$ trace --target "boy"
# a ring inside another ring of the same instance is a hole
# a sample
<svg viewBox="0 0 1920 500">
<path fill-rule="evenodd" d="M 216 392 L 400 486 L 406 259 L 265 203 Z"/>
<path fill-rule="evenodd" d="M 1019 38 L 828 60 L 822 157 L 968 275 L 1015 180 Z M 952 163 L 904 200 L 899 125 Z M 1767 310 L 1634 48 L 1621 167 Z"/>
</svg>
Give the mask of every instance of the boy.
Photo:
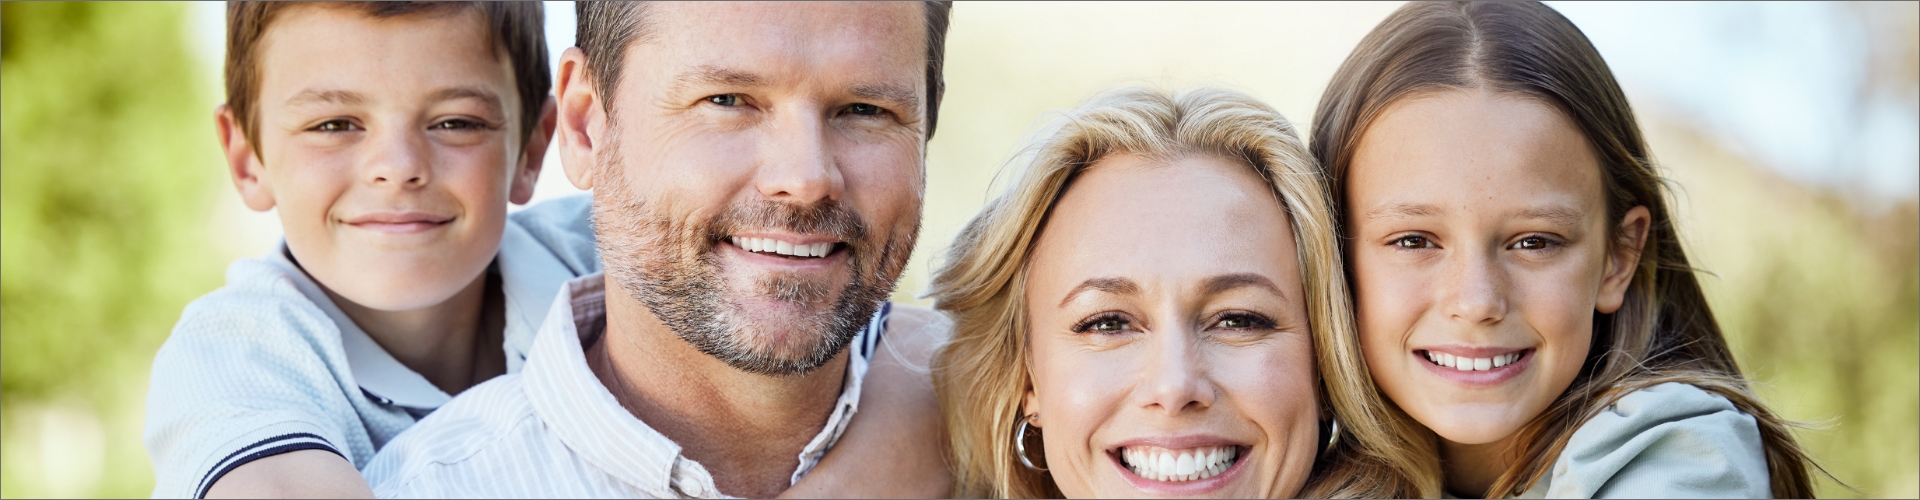
<svg viewBox="0 0 1920 500">
<path fill-rule="evenodd" d="M 387 441 L 459 392 L 499 374 L 515 371 L 562 280 L 599 270 L 583 197 L 549 203 L 508 217 L 507 202 L 528 202 L 555 124 L 539 3 L 448 3 L 295 4 L 236 2 L 228 4 L 227 103 L 217 110 L 217 127 L 233 182 L 250 209 L 277 210 L 287 235 L 281 249 L 264 258 L 238 261 L 228 269 L 228 285 L 190 304 L 154 362 L 145 437 L 157 474 L 156 497 L 371 496 L 358 470 Z"/>
</svg>

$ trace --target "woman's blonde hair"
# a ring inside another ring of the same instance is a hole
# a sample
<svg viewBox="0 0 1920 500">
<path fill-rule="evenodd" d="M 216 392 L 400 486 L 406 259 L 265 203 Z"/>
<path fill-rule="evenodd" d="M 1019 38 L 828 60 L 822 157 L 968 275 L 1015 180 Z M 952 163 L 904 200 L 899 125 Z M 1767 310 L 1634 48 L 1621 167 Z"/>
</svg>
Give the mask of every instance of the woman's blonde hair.
<svg viewBox="0 0 1920 500">
<path fill-rule="evenodd" d="M 1407 96 L 1439 91 L 1477 89 L 1532 97 L 1565 113 L 1580 129 L 1600 159 L 1608 218 L 1619 222 L 1632 207 L 1645 206 L 1653 219 L 1623 305 L 1612 314 L 1594 314 L 1592 347 L 1576 380 L 1542 413 L 1517 431 L 1517 445 L 1509 451 L 1512 464 L 1485 494 L 1490 497 L 1521 494 L 1546 475 L 1576 429 L 1619 398 L 1638 389 L 1669 382 L 1687 383 L 1721 396 L 1756 419 L 1765 451 L 1774 497 L 1803 499 L 1814 494 L 1810 471 L 1820 470 L 1790 432 L 1795 424 L 1776 414 L 1750 390 L 1703 294 L 1666 206 L 1666 191 L 1628 101 L 1601 56 L 1577 27 L 1550 7 L 1536 2 L 1411 2 L 1397 10 L 1364 37 L 1333 77 L 1318 107 L 1311 148 L 1333 180 L 1334 196 L 1341 197 L 1361 135 L 1388 106 Z M 1421 485 L 1421 496 L 1438 496 L 1442 471 L 1436 454 L 1402 471 Z M 1424 449 L 1434 449 L 1437 437 L 1423 427 L 1395 438 L 1400 441 L 1425 441 Z M 1403 430 L 1410 416 L 1391 405 L 1378 417 Z M 1614 226 L 1615 244 L 1628 243 Z"/>
<path fill-rule="evenodd" d="M 1396 472 L 1401 468 L 1379 457 L 1403 453 L 1385 438 L 1396 435 L 1365 417 L 1384 404 L 1372 387 L 1353 334 L 1353 318 L 1326 183 L 1291 123 L 1267 105 L 1237 92 L 1207 87 L 1176 93 L 1146 88 L 1123 88 L 1099 94 L 1067 114 L 1028 150 L 1032 160 L 1016 172 L 1005 192 L 993 200 L 960 232 L 934 277 L 930 293 L 937 307 L 955 321 L 952 339 L 932 361 L 933 378 L 945 415 L 957 497 L 1056 497 L 1061 494 L 1047 475 L 1021 466 L 1014 454 L 1012 433 L 1022 416 L 1021 401 L 1030 384 L 1026 361 L 1028 324 L 1023 291 L 1029 256 L 1054 204 L 1082 170 L 1110 155 L 1129 154 L 1159 160 L 1205 155 L 1237 160 L 1261 175 L 1287 213 L 1296 244 L 1324 402 L 1342 419 L 1342 436 L 1336 448 L 1320 457 L 1302 495 L 1392 497 L 1419 493 Z"/>
</svg>

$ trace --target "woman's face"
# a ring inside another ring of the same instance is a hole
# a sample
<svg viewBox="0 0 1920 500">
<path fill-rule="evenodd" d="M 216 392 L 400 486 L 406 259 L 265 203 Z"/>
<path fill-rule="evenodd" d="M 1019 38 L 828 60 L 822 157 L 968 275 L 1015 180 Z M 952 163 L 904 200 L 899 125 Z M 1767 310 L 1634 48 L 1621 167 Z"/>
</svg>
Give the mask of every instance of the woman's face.
<svg viewBox="0 0 1920 500">
<path fill-rule="evenodd" d="M 1621 305 L 1635 261 L 1611 244 L 1599 162 L 1585 137 L 1561 111 L 1530 98 L 1476 91 L 1456 91 L 1412 97 L 1389 106 L 1365 133 L 1355 153 L 1347 186 L 1350 250 L 1363 352 L 1374 381 L 1400 408 L 1450 442 L 1468 445 L 1500 443 L 1541 412 L 1573 382 L 1590 349 L 1594 312 L 1611 313 Z M 1622 222 L 1623 234 L 1645 234 L 1647 210 L 1636 207 Z"/>
<path fill-rule="evenodd" d="M 1100 160 L 1083 172 L 1059 200 L 1034 249 L 1026 285 L 1032 383 L 1022 411 L 1034 415 L 1044 441 L 1044 459 L 1057 486 L 1068 497 L 1288 497 L 1299 492 L 1317 454 L 1319 417 L 1313 350 L 1295 245 L 1285 213 L 1266 184 L 1245 164 L 1202 156 L 1157 163 L 1123 155 Z"/>
</svg>

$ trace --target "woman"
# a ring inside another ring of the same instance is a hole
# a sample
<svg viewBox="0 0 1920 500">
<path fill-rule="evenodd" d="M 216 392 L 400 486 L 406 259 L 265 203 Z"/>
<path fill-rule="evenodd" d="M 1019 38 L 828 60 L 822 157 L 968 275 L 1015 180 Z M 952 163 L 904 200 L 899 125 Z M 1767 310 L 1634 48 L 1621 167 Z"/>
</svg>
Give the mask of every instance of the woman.
<svg viewBox="0 0 1920 500">
<path fill-rule="evenodd" d="M 947 419 L 959 496 L 1027 497 L 1218 496 L 1228 497 L 1403 496 L 1417 493 L 1386 464 L 1374 443 L 1387 433 L 1373 425 L 1343 425 L 1339 415 L 1372 415 L 1380 402 L 1370 389 L 1349 387 L 1366 376 L 1351 333 L 1351 314 L 1324 182 L 1291 124 L 1269 107 L 1239 93 L 1209 88 L 1174 94 L 1150 89 L 1123 89 L 1102 94 L 1072 112 L 1031 150 L 1035 155 L 1011 185 L 962 231 L 931 286 L 936 307 L 955 319 L 953 338 L 934 359 L 934 379 Z"/>
</svg>

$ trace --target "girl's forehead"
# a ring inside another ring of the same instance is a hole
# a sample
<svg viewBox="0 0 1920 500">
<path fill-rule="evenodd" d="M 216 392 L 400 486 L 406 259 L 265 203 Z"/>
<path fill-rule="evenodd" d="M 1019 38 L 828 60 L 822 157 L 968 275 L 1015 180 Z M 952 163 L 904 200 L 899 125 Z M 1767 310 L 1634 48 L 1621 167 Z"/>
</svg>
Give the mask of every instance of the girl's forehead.
<svg viewBox="0 0 1920 500">
<path fill-rule="evenodd" d="M 1604 206 L 1601 165 L 1584 133 L 1559 109 L 1530 97 L 1474 91 L 1455 91 L 1412 97 L 1389 106 L 1366 130 L 1349 165 L 1345 186 L 1352 216 L 1366 218 L 1390 216 L 1435 215 L 1452 211 L 1503 207 L 1532 215 L 1565 215 Z"/>
</svg>

